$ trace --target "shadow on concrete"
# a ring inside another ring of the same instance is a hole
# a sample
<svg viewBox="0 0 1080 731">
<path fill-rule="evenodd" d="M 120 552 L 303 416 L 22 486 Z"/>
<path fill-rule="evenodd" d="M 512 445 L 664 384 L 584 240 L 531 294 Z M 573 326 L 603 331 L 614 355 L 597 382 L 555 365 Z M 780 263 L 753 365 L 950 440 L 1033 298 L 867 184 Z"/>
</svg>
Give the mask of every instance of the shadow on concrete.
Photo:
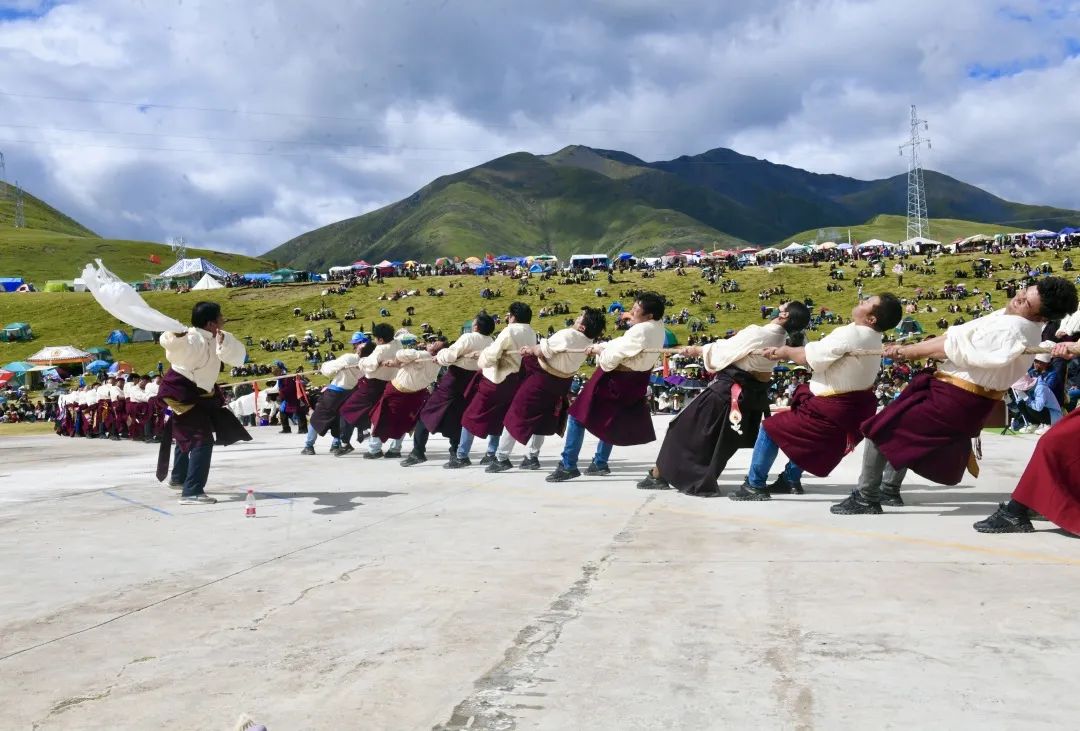
<svg viewBox="0 0 1080 731">
<path fill-rule="evenodd" d="M 312 512 L 316 514 L 334 514 L 351 511 L 365 504 L 362 502 L 353 502 L 359 499 L 376 499 L 409 494 L 405 492 L 379 491 L 304 492 L 269 492 L 255 491 L 260 500 L 273 499 L 293 501 L 313 500 L 316 507 Z M 243 502 L 246 498 L 246 494 L 235 493 L 229 496 L 228 500 L 222 500 L 218 502 Z"/>
</svg>

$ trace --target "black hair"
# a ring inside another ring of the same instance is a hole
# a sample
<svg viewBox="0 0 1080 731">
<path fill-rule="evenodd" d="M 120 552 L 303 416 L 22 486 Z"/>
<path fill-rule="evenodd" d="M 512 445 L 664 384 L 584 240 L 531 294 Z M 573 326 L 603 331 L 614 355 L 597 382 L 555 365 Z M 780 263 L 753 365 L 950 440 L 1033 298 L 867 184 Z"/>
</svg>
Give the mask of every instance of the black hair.
<svg viewBox="0 0 1080 731">
<path fill-rule="evenodd" d="M 528 304 L 521 302 L 512 302 L 508 309 L 509 314 L 512 315 L 517 323 L 527 324 L 531 322 L 532 316 L 532 312 L 531 308 Z"/>
<path fill-rule="evenodd" d="M 218 320 L 221 316 L 221 307 L 217 303 L 204 301 L 200 301 L 195 304 L 192 310 L 191 323 L 196 328 L 204 329 L 207 324 L 213 321 Z"/>
<path fill-rule="evenodd" d="M 490 336 L 495 331 L 495 322 L 493 317 L 485 313 L 480 313 L 475 317 L 474 322 L 479 333 L 486 336 Z"/>
<path fill-rule="evenodd" d="M 635 300 L 636 303 L 640 304 L 643 314 L 651 315 L 653 320 L 659 320 L 663 317 L 665 310 L 665 301 L 663 297 L 656 292 L 646 291 L 638 294 Z"/>
<path fill-rule="evenodd" d="M 379 323 L 372 328 L 372 338 L 388 343 L 394 339 L 394 331 L 393 326 L 387 323 Z"/>
<path fill-rule="evenodd" d="M 589 338 L 594 340 L 600 336 L 606 329 L 606 318 L 604 313 L 601 309 L 587 307 L 582 310 L 581 316 L 584 329 L 584 334 Z"/>
<path fill-rule="evenodd" d="M 358 354 L 359 357 L 366 357 L 372 354 L 376 346 L 376 344 L 373 340 L 369 340 L 363 344 Z"/>
<path fill-rule="evenodd" d="M 789 333 L 796 332 L 804 330 L 809 325 L 810 317 L 810 310 L 804 303 L 797 301 L 790 301 L 784 306 L 788 315 L 783 328 Z"/>
<path fill-rule="evenodd" d="M 1066 279 L 1059 277 L 1047 277 L 1038 281 L 1036 285 L 1040 297 L 1041 305 L 1039 315 L 1049 320 L 1058 320 L 1077 311 L 1078 307 L 1078 297 L 1075 285 Z"/>
<path fill-rule="evenodd" d="M 899 298 L 891 293 L 881 293 L 876 295 L 879 300 L 878 304 L 872 309 L 871 313 L 875 318 L 874 329 L 879 332 L 884 332 L 898 326 L 903 316 L 903 309 Z"/>
</svg>

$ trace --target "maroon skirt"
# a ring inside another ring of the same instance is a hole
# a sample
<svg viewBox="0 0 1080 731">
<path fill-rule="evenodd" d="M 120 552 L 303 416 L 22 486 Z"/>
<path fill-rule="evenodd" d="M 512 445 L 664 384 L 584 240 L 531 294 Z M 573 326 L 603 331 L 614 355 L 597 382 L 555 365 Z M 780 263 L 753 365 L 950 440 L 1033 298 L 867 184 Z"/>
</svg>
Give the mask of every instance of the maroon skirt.
<svg viewBox="0 0 1080 731">
<path fill-rule="evenodd" d="M 1013 499 L 1036 511 L 1058 526 L 1074 534 L 1080 535 L 1080 451 L 1076 448 L 1080 437 L 1080 408 L 1069 414 L 1041 436 L 1026 468 L 1012 495 Z"/>
<path fill-rule="evenodd" d="M 353 391 L 326 389 L 319 396 L 310 418 L 310 423 L 320 436 L 324 436 L 339 419 L 340 409 Z"/>
<path fill-rule="evenodd" d="M 400 438 L 411 431 L 417 423 L 420 412 L 429 396 L 427 389 L 409 393 L 399 391 L 391 382 L 385 389 L 381 397 L 371 413 L 372 435 L 383 440 Z"/>
<path fill-rule="evenodd" d="M 804 470 L 819 477 L 827 476 L 862 439 L 861 424 L 875 415 L 877 402 L 872 390 L 862 390 L 828 397 L 814 396 L 807 384 L 800 384 L 794 393 L 790 410 L 766 418 L 761 426 L 792 462 Z"/>
<path fill-rule="evenodd" d="M 419 418 L 430 433 L 439 433 L 456 441 L 460 435 L 462 415 L 467 405 L 463 395 L 476 373 L 451 364 L 439 379 L 435 389 L 424 405 Z"/>
<path fill-rule="evenodd" d="M 339 412 L 342 418 L 361 431 L 369 427 L 371 423 L 370 415 L 389 382 L 382 380 L 361 378 L 355 388 L 341 406 Z"/>
<path fill-rule="evenodd" d="M 655 436 L 647 396 L 650 373 L 646 371 L 605 371 L 597 369 L 581 391 L 569 410 L 569 414 L 600 440 L 616 446 L 628 446 L 647 443 L 655 440 Z"/>
<path fill-rule="evenodd" d="M 504 421 L 505 428 L 518 443 L 525 443 L 534 435 L 564 434 L 568 410 L 568 394 L 573 379 L 554 376 L 543 369 L 536 356 L 528 355 L 522 359 L 524 376 L 507 412 Z"/>
<path fill-rule="evenodd" d="M 461 419 L 461 425 L 474 436 L 483 438 L 493 434 L 500 434 L 503 428 L 504 418 L 520 382 L 520 372 L 510 374 L 502 383 L 496 384 L 477 372 L 466 390 L 464 395 L 467 405 Z"/>
<path fill-rule="evenodd" d="M 861 430 L 864 436 L 873 442 L 895 469 L 908 468 L 927 479 L 943 485 L 956 485 L 962 478 L 971 456 L 971 440 L 979 435 L 984 424 L 995 408 L 997 401 L 974 394 L 934 377 L 930 371 L 924 371 L 915 377 L 897 399 L 880 412 L 863 423 Z"/>
</svg>

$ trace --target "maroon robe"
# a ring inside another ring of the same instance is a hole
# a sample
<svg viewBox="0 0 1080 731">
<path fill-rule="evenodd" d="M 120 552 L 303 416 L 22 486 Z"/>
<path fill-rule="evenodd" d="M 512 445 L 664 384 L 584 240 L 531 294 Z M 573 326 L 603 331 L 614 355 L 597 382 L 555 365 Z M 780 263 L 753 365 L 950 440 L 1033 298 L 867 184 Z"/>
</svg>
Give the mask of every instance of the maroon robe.
<svg viewBox="0 0 1080 731">
<path fill-rule="evenodd" d="M 971 440 L 979 435 L 984 424 L 995 408 L 998 400 L 977 395 L 934 377 L 932 371 L 923 371 L 914 378 L 897 399 L 862 424 L 862 434 L 874 443 L 895 469 L 908 468 L 928 480 L 945 485 L 954 485 L 960 483 L 971 456 Z"/>
<path fill-rule="evenodd" d="M 1058 526 L 1071 533 L 1080 535 L 1080 451 L 1077 447 L 1080 440 L 1080 408 L 1070 413 L 1041 436 L 1024 472 L 1013 493 L 1012 498 L 1042 515 Z"/>
<path fill-rule="evenodd" d="M 319 394 L 309 422 L 320 436 L 324 436 L 328 430 L 336 437 L 338 433 L 335 427 L 340 421 L 340 409 L 351 394 L 353 390 L 342 390 L 327 388 Z"/>
<path fill-rule="evenodd" d="M 377 379 L 360 378 L 356 387 L 342 404 L 339 411 L 341 417 L 358 429 L 362 431 L 371 425 L 370 415 L 389 382 Z"/>
<path fill-rule="evenodd" d="M 412 430 L 418 421 L 419 414 L 430 394 L 426 388 L 415 392 L 401 392 L 391 383 L 388 384 L 378 402 L 371 413 L 372 435 L 382 440 L 401 438 Z"/>
<path fill-rule="evenodd" d="M 296 376 L 278 377 L 277 382 L 279 403 L 284 405 L 285 414 L 291 414 L 304 413 L 307 408 L 306 393 L 303 392 L 304 385 Z"/>
<path fill-rule="evenodd" d="M 241 441 L 249 441 L 253 439 L 234 414 L 226 408 L 223 395 L 217 385 L 212 392 L 203 391 L 193 382 L 170 368 L 163 377 L 157 397 L 163 401 L 169 400 L 193 406 L 183 414 L 172 413 L 165 421 L 163 434 L 159 451 L 156 477 L 161 482 L 167 477 L 171 452 L 171 445 L 174 440 L 183 453 L 208 442 L 226 446 Z"/>
<path fill-rule="evenodd" d="M 628 446 L 647 443 L 656 440 L 647 396 L 650 372 L 622 370 L 607 371 L 597 369 L 581 391 L 570 408 L 569 414 L 600 440 L 616 446 Z"/>
<path fill-rule="evenodd" d="M 500 384 L 495 384 L 478 371 L 467 388 L 464 395 L 467 405 L 461 419 L 461 425 L 474 436 L 483 438 L 493 434 L 500 434 L 503 428 L 504 418 L 520 382 L 520 372 L 510 373 Z"/>
<path fill-rule="evenodd" d="M 764 420 L 761 426 L 792 462 L 804 470 L 818 477 L 826 477 L 862 439 L 861 424 L 876 414 L 877 402 L 872 390 L 862 390 L 831 396 L 813 396 L 808 384 L 799 384 L 794 392 L 789 411 L 778 413 Z"/>
<path fill-rule="evenodd" d="M 455 365 L 450 365 L 439 379 L 435 389 L 426 402 L 420 414 L 419 418 L 430 433 L 439 433 L 456 441 L 460 435 L 462 418 L 466 405 L 464 394 L 475 375 L 475 371 L 470 371 Z"/>
<path fill-rule="evenodd" d="M 504 427 L 517 442 L 525 443 L 534 435 L 564 434 L 569 406 L 568 395 L 573 379 L 558 377 L 544 370 L 535 355 L 525 355 L 522 360 L 524 376 L 504 419 Z"/>
</svg>

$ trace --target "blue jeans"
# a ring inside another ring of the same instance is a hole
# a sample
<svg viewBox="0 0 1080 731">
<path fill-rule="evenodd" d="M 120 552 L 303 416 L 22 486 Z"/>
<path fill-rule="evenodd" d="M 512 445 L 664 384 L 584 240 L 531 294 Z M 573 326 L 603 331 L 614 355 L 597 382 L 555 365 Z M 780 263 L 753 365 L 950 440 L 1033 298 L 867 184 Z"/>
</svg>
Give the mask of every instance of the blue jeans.
<svg viewBox="0 0 1080 731">
<path fill-rule="evenodd" d="M 457 459 L 467 459 L 475 437 L 464 427 L 462 427 L 459 445 L 457 452 Z M 492 455 L 496 453 L 498 446 L 500 434 L 496 433 L 488 436 L 487 454 Z"/>
<path fill-rule="evenodd" d="M 583 444 L 585 429 L 583 425 L 572 416 L 568 416 L 563 451 L 561 455 L 561 464 L 564 469 L 569 470 L 577 469 L 578 458 Z M 607 466 L 613 445 L 599 440 L 592 462 L 599 466 Z"/>
<path fill-rule="evenodd" d="M 305 444 L 305 448 L 313 448 L 315 442 L 318 436 L 318 434 L 314 426 L 309 422 Z M 336 448 L 340 446 L 341 442 L 339 438 L 334 437 L 332 440 L 331 448 Z"/>
<path fill-rule="evenodd" d="M 779 447 L 769 436 L 763 426 L 759 431 L 751 457 L 751 462 L 747 477 L 747 481 L 751 487 L 760 489 L 765 487 L 768 480 L 769 472 L 779 453 Z M 784 474 L 789 483 L 799 482 L 804 471 L 789 460 L 784 470 Z"/>
<path fill-rule="evenodd" d="M 186 497 L 198 495 L 204 493 L 209 474 L 212 453 L 213 443 L 209 442 L 193 448 L 187 453 L 182 453 L 178 444 L 174 447 L 173 467 L 170 478 L 171 482 L 183 484 L 182 496 Z"/>
</svg>

